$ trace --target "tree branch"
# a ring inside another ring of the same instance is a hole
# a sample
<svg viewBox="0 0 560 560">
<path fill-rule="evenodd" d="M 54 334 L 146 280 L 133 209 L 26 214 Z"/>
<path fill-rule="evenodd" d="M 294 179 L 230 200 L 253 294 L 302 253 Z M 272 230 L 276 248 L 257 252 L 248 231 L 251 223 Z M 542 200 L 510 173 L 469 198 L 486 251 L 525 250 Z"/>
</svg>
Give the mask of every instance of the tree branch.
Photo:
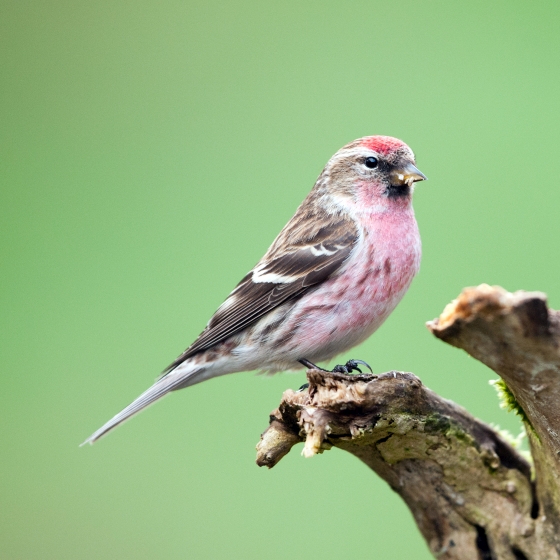
<svg viewBox="0 0 560 560">
<path fill-rule="evenodd" d="M 271 468 L 298 442 L 304 442 L 303 456 L 310 457 L 334 446 L 354 454 L 385 480 L 406 502 L 435 557 L 455 560 L 490 559 L 532 560 L 560 558 L 558 540 L 557 487 L 558 479 L 556 418 L 559 413 L 553 406 L 558 377 L 558 313 L 547 311 L 542 294 L 509 294 L 501 289 L 483 286 L 466 290 L 429 327 L 436 336 L 466 350 L 502 375 L 532 426 L 530 438 L 537 476 L 536 486 L 532 481 L 530 464 L 491 428 L 454 403 L 444 399 L 427 388 L 412 373 L 392 372 L 380 375 L 347 375 L 308 370 L 309 390 L 304 392 L 286 391 L 257 447 L 257 464 Z"/>
<path fill-rule="evenodd" d="M 505 383 L 511 395 L 511 407 L 517 411 L 525 422 L 535 467 L 538 499 L 543 509 L 543 514 L 554 523 L 556 535 L 556 547 L 560 548 L 560 312 L 547 309 L 546 295 L 540 292 L 516 292 L 512 294 L 499 287 L 482 286 L 465 289 L 458 298 L 448 305 L 441 316 L 427 325 L 434 335 L 452 345 L 463 349 L 499 374 Z"/>
</svg>

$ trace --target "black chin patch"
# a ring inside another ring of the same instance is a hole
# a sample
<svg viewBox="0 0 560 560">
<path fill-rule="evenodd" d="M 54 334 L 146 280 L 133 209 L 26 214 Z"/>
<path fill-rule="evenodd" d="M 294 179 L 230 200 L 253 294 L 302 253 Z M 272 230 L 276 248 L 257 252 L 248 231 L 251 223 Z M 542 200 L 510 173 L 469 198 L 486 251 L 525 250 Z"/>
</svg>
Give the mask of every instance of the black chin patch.
<svg viewBox="0 0 560 560">
<path fill-rule="evenodd" d="M 410 188 L 406 183 L 401 185 L 388 185 L 386 192 L 388 197 L 393 198 L 407 197 L 410 193 Z"/>
</svg>

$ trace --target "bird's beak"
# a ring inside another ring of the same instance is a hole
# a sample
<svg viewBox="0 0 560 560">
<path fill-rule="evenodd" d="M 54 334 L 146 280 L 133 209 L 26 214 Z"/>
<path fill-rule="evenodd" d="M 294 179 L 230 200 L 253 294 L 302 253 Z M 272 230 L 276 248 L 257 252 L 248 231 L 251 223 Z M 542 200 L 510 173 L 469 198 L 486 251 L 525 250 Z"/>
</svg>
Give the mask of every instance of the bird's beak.
<svg viewBox="0 0 560 560">
<path fill-rule="evenodd" d="M 411 186 L 415 182 L 426 180 L 427 178 L 416 166 L 411 163 L 407 163 L 397 167 L 390 172 L 391 185 L 396 186 L 401 186 L 405 185 Z"/>
</svg>

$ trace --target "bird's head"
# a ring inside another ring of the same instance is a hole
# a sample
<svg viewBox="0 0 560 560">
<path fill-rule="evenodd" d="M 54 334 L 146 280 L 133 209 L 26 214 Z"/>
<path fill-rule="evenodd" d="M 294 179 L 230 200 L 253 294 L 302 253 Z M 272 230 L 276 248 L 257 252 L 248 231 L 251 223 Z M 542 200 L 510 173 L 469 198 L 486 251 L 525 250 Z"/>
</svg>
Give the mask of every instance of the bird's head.
<svg viewBox="0 0 560 560">
<path fill-rule="evenodd" d="M 426 176 L 416 167 L 414 153 L 405 143 L 398 139 L 386 136 L 369 136 L 354 141 L 341 148 L 329 161 L 324 171 L 323 175 L 328 182 L 331 193 L 339 196 L 350 197 L 357 203 L 361 205 L 389 208 L 396 206 L 409 205 L 415 182 L 425 180 Z"/>
</svg>

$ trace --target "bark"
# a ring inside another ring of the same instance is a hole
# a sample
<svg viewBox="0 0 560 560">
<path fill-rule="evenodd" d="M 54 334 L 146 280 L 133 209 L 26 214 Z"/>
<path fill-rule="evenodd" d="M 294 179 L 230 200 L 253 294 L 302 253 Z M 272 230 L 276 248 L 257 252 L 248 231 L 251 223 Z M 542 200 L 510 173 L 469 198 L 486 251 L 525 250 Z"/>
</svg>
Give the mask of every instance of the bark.
<svg viewBox="0 0 560 560">
<path fill-rule="evenodd" d="M 442 559 L 560 560 L 560 406 L 560 313 L 547 309 L 544 293 L 510 292 L 484 285 L 465 290 L 427 327 L 439 338 L 464 350 L 490 367 L 502 377 L 508 404 L 520 414 L 527 428 L 534 465 L 534 475 L 529 463 L 491 427 L 476 419 L 458 405 L 439 396 L 427 388 L 411 373 L 391 372 L 380 375 L 347 375 L 312 369 L 307 372 L 309 389 L 301 392 L 286 391 L 257 447 L 257 465 L 272 468 L 296 443 L 304 442 L 303 455 L 309 457 L 335 446 L 354 454 L 387 482 L 406 502 L 434 557 Z"/>
</svg>

